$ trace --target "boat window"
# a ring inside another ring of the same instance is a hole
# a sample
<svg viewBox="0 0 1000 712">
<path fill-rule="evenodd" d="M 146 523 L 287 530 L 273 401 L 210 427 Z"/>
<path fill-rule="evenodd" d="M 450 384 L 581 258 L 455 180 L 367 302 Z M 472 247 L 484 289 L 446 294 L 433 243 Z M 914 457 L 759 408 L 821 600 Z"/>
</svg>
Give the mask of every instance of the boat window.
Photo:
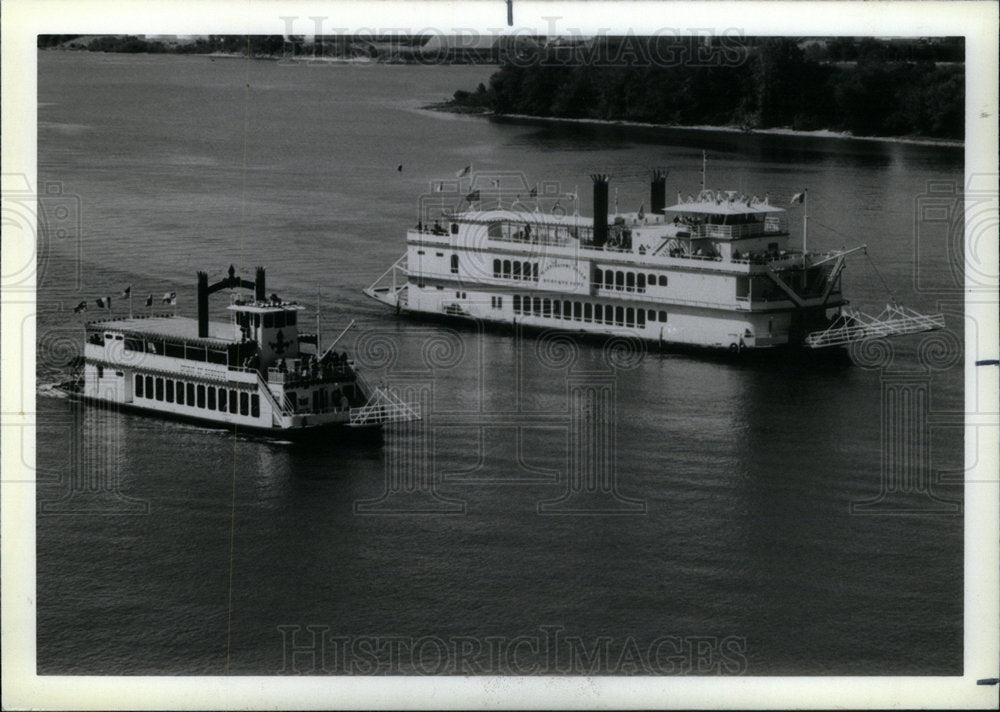
<svg viewBox="0 0 1000 712">
<path fill-rule="evenodd" d="M 172 403 L 174 400 L 174 383 L 172 379 L 166 379 L 165 385 L 165 389 L 166 401 Z"/>
<path fill-rule="evenodd" d="M 563 311 L 562 309 L 563 318 L 568 319 L 572 319 L 572 303 L 568 300 L 564 300 L 563 303 Z"/>
<path fill-rule="evenodd" d="M 539 266 L 537 262 L 532 264 L 532 278 L 537 281 L 539 277 Z"/>
<path fill-rule="evenodd" d="M 616 271 L 615 276 L 615 285 L 617 290 L 621 291 L 624 286 L 624 273 L 621 271 Z"/>
<path fill-rule="evenodd" d="M 635 285 L 635 274 L 629 271 L 626 275 L 626 287 L 627 291 L 634 291 Z"/>
<path fill-rule="evenodd" d="M 637 325 L 639 327 L 644 327 L 646 320 L 646 311 L 643 309 L 637 309 L 636 313 Z"/>
<path fill-rule="evenodd" d="M 646 277 L 645 273 L 638 273 L 636 276 L 636 287 L 638 291 L 645 291 L 646 285 Z"/>
<path fill-rule="evenodd" d="M 451 226 L 451 234 L 453 235 L 457 235 L 459 231 L 459 225 L 456 223 L 452 223 Z"/>
<path fill-rule="evenodd" d="M 224 350 L 212 349 L 208 349 L 207 354 L 207 360 L 209 363 L 226 364 L 228 363 L 227 352 Z"/>
<path fill-rule="evenodd" d="M 217 397 L 218 401 L 218 411 L 225 412 L 227 408 L 227 390 L 224 388 L 219 388 Z"/>
<path fill-rule="evenodd" d="M 606 270 L 605 272 L 604 287 L 611 290 L 614 286 L 614 272 L 611 270 Z"/>
<path fill-rule="evenodd" d="M 513 295 L 513 309 L 515 313 L 519 314 L 521 311 L 521 295 Z"/>
<path fill-rule="evenodd" d="M 660 310 L 658 314 L 658 320 L 661 322 L 667 322 L 667 313 L 668 312 Z"/>
<path fill-rule="evenodd" d="M 237 395 L 237 391 L 234 389 L 229 389 L 229 411 L 233 414 L 237 413 L 238 408 Z"/>
<path fill-rule="evenodd" d="M 592 303 L 584 303 L 584 321 L 588 322 L 592 321 Z"/>
<path fill-rule="evenodd" d="M 199 384 L 197 387 L 197 407 L 204 408 L 206 401 L 205 396 L 206 386 Z"/>
<path fill-rule="evenodd" d="M 155 399 L 158 401 L 162 401 L 164 398 L 164 383 L 162 377 L 155 377 Z"/>
<path fill-rule="evenodd" d="M 615 323 L 620 326 L 624 325 L 624 308 L 621 306 L 617 306 L 615 309 Z"/>
<path fill-rule="evenodd" d="M 582 317 L 582 307 L 580 302 L 574 302 L 573 315 L 574 320 L 580 321 Z"/>
<path fill-rule="evenodd" d="M 492 239 L 498 239 L 502 238 L 502 223 L 496 222 L 498 223 L 490 223 L 488 226 L 488 237 Z"/>
<path fill-rule="evenodd" d="M 209 386 L 207 389 L 207 408 L 211 410 L 216 410 L 216 392 L 215 387 Z"/>
<path fill-rule="evenodd" d="M 259 394 L 251 394 L 251 417 L 259 417 L 260 411 Z"/>
<path fill-rule="evenodd" d="M 543 304 L 542 315 L 548 318 L 551 314 L 551 301 L 548 297 L 543 300 Z"/>
<path fill-rule="evenodd" d="M 195 386 L 191 383 L 186 383 L 186 400 L 188 405 L 194 405 L 195 401 Z"/>
<path fill-rule="evenodd" d="M 635 309 L 630 307 L 626 309 L 626 326 L 631 327 L 635 326 Z"/>
<path fill-rule="evenodd" d="M 144 391 L 143 387 L 144 383 L 143 376 L 137 374 L 134 378 L 135 390 L 135 397 L 144 397 Z"/>
<path fill-rule="evenodd" d="M 176 402 L 179 404 L 185 404 L 185 384 L 180 381 L 176 381 Z"/>
<path fill-rule="evenodd" d="M 666 287 L 668 283 L 668 279 L 666 275 L 660 275 L 658 278 L 658 285 L 662 287 Z"/>
<path fill-rule="evenodd" d="M 552 305 L 552 315 L 557 318 L 561 318 L 561 300 L 553 300 Z"/>
<path fill-rule="evenodd" d="M 498 259 L 493 259 L 493 274 L 494 278 L 499 278 L 501 275 L 501 261 Z"/>
<path fill-rule="evenodd" d="M 170 342 L 169 341 L 164 343 L 163 350 L 164 355 L 177 358 L 184 358 L 184 343 Z"/>
<path fill-rule="evenodd" d="M 125 338 L 124 343 L 124 350 L 135 351 L 141 352 L 144 351 L 142 339 L 132 338 Z"/>
<path fill-rule="evenodd" d="M 595 267 L 593 271 L 593 275 L 592 279 L 595 287 L 600 288 L 603 283 L 603 271 L 599 268 Z"/>
<path fill-rule="evenodd" d="M 450 270 L 452 274 L 457 274 L 459 270 L 459 259 L 458 255 L 452 255 L 450 262 Z M 457 227 L 457 225 L 453 227 Z"/>
<path fill-rule="evenodd" d="M 599 304 L 594 304 L 594 321 L 597 323 L 603 323 L 604 319 L 604 309 L 603 305 Z"/>
<path fill-rule="evenodd" d="M 249 394 L 245 392 L 241 392 L 239 397 L 240 399 L 240 414 L 246 416 L 249 412 Z"/>
<path fill-rule="evenodd" d="M 521 273 L 521 263 L 517 261 L 513 261 L 513 270 L 512 277 L 515 279 L 520 279 Z"/>
<path fill-rule="evenodd" d="M 268 313 L 263 315 L 263 324 L 264 328 L 273 328 L 273 314 Z"/>
<path fill-rule="evenodd" d="M 656 285 L 657 281 L 656 279 L 656 275 L 652 273 L 647 274 L 648 283 L 651 287 L 652 286 Z"/>
<path fill-rule="evenodd" d="M 154 390 L 153 385 L 153 376 L 145 376 L 145 393 L 147 398 L 152 398 Z"/>
</svg>

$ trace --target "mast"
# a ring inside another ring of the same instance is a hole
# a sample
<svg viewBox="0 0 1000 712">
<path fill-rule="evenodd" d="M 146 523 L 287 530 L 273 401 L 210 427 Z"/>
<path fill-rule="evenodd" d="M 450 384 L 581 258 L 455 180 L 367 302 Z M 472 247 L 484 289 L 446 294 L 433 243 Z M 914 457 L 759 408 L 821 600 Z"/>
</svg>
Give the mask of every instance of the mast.
<svg viewBox="0 0 1000 712">
<path fill-rule="evenodd" d="M 804 210 L 803 225 L 803 267 L 805 268 L 806 263 L 807 241 L 808 211 L 808 189 L 803 189 L 803 206 Z"/>
</svg>

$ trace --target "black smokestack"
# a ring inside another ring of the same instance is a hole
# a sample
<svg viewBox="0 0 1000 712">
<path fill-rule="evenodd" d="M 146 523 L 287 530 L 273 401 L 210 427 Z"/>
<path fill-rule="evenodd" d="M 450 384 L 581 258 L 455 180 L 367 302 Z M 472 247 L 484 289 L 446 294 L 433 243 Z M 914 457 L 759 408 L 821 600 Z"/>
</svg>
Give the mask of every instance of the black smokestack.
<svg viewBox="0 0 1000 712">
<path fill-rule="evenodd" d="M 593 245 L 602 246 L 607 242 L 608 232 L 608 201 L 609 191 L 608 176 L 601 174 L 592 174 L 593 186 Z"/>
<path fill-rule="evenodd" d="M 255 300 L 260 302 L 265 301 L 266 297 L 265 271 L 263 267 L 256 267 L 255 283 Z"/>
<path fill-rule="evenodd" d="M 651 206 L 651 213 L 658 215 L 662 214 L 666 206 L 666 202 L 665 191 L 667 172 L 661 169 L 656 169 L 652 173 L 650 200 Z"/>
<path fill-rule="evenodd" d="M 200 271 L 196 274 L 198 278 L 197 287 L 198 329 L 198 338 L 207 338 L 209 329 L 208 324 L 208 276 L 206 272 Z"/>
</svg>

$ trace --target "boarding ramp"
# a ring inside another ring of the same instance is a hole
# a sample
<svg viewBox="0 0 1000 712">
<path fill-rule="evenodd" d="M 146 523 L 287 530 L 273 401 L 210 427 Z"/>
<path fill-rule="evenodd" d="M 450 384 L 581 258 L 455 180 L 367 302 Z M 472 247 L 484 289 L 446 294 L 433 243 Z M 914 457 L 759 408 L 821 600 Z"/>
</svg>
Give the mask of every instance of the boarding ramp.
<svg viewBox="0 0 1000 712">
<path fill-rule="evenodd" d="M 805 339 L 805 345 L 815 349 L 848 345 L 852 343 L 887 337 L 932 331 L 945 328 L 945 321 L 943 313 L 929 314 L 921 314 L 911 309 L 890 303 L 879 315 L 872 316 L 855 309 L 847 309 L 825 329 L 808 334 Z"/>
<path fill-rule="evenodd" d="M 365 405 L 350 409 L 348 427 L 368 427 L 392 423 L 408 422 L 421 419 L 418 408 L 407 403 L 387 387 L 379 386 L 371 390 L 371 395 Z"/>
</svg>

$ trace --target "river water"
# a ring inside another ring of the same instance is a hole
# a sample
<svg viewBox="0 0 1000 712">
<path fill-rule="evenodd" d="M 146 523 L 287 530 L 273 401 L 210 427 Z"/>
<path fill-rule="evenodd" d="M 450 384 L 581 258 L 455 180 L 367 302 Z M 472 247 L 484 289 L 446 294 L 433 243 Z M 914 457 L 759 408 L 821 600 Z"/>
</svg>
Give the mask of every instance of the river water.
<svg viewBox="0 0 1000 712">
<path fill-rule="evenodd" d="M 389 432 L 383 442 L 293 447 L 38 398 L 37 655 L 39 672 L 54 674 L 275 674 L 288 671 L 344 673 L 961 674 L 963 624 L 962 430 L 951 417 L 963 410 L 961 295 L 954 280 L 953 225 L 939 218 L 962 182 L 962 149 L 884 142 L 486 120 L 420 109 L 488 79 L 491 67 L 354 65 L 310 66 L 221 58 L 44 52 L 39 54 L 39 180 L 50 185 L 51 231 L 39 246 L 37 376 L 47 384 L 81 347 L 83 321 L 99 296 L 112 295 L 114 314 L 128 313 L 118 293 L 131 284 L 136 311 L 148 293 L 178 292 L 178 314 L 195 315 L 195 272 L 268 267 L 268 289 L 306 304 L 311 324 L 318 292 L 325 341 L 356 319 L 344 340 L 371 376 L 418 385 L 428 405 L 422 426 Z M 513 171 L 581 194 L 581 211 L 589 215 L 590 172 L 609 172 L 623 211 L 648 203 L 648 169 L 669 166 L 668 196 L 698 189 L 702 151 L 708 151 L 708 185 L 770 195 L 776 203 L 808 187 L 811 249 L 868 244 L 876 269 L 859 257 L 845 273 L 844 291 L 854 305 L 878 313 L 892 294 L 909 307 L 945 310 L 949 330 L 855 353 L 855 365 L 752 364 L 675 354 L 624 355 L 610 347 L 404 321 L 360 293 L 404 251 L 404 234 L 432 185 L 471 163 L 475 172 Z M 573 508 L 563 499 L 580 464 L 568 393 L 580 385 L 602 387 L 614 436 L 606 447 L 615 491 Z M 917 443 L 917 456 L 893 450 L 901 427 Z"/>
</svg>

